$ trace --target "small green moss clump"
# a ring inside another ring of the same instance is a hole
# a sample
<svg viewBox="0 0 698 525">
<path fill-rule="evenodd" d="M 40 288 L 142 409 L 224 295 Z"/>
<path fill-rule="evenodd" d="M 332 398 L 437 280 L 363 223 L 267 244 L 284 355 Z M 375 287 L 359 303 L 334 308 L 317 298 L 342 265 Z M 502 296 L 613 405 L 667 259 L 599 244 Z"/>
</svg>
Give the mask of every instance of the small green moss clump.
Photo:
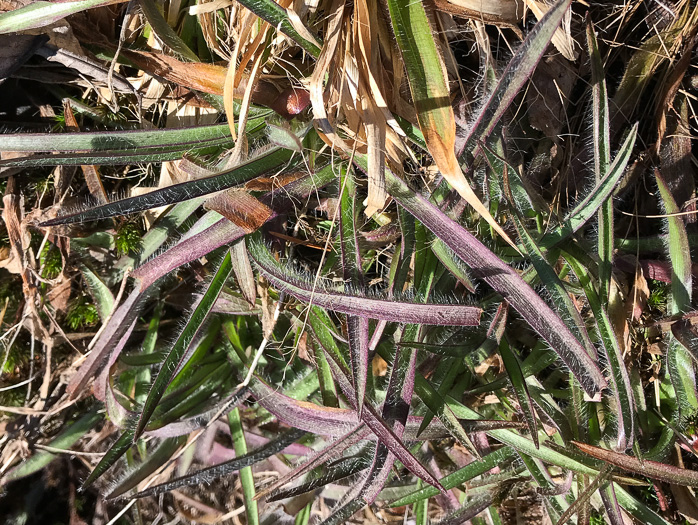
<svg viewBox="0 0 698 525">
<path fill-rule="evenodd" d="M 42 250 L 40 255 L 41 275 L 44 279 L 53 279 L 60 274 L 62 267 L 62 257 L 59 250 L 54 245 L 47 243 Z"/>
<path fill-rule="evenodd" d="M 66 322 L 71 329 L 75 330 L 96 325 L 99 320 L 99 316 L 98 311 L 95 305 L 89 301 L 86 297 L 82 296 L 73 302 L 66 315 Z"/>
<path fill-rule="evenodd" d="M 132 222 L 127 222 L 120 227 L 117 232 L 115 238 L 115 244 L 118 255 L 126 255 L 137 252 L 141 248 L 142 240 L 141 234 L 136 224 Z"/>
</svg>

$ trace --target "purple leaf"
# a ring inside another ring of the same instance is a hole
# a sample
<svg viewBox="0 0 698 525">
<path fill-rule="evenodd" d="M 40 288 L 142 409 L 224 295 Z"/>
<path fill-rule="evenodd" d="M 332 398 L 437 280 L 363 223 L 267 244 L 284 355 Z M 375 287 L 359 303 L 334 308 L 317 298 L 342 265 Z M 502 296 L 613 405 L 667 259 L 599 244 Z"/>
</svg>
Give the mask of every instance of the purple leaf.
<svg viewBox="0 0 698 525">
<path fill-rule="evenodd" d="M 687 486 L 698 487 L 698 472 L 691 470 L 645 459 L 643 460 L 624 454 L 579 442 L 573 441 L 570 442 L 584 453 L 592 457 L 630 472 L 636 473 L 654 480 L 662 481 L 667 483 Z"/>
<path fill-rule="evenodd" d="M 234 224 L 227 219 L 222 218 L 212 225 L 200 232 L 185 238 L 167 251 L 145 263 L 133 272 L 132 276 L 140 281 L 140 289 L 145 290 L 157 280 L 181 266 L 206 255 L 221 246 L 229 244 L 242 237 L 247 233 L 244 229 Z"/>
<path fill-rule="evenodd" d="M 128 332 L 130 333 L 129 329 L 136 320 L 145 301 L 146 295 L 135 289 L 128 297 L 116 310 L 104 327 L 91 353 L 75 375 L 71 379 L 67 389 L 69 394 L 73 399 L 84 390 L 88 381 L 106 364 L 115 348 Z"/>
<path fill-rule="evenodd" d="M 369 343 L 368 339 L 369 325 L 369 318 L 353 316 L 347 316 L 347 322 L 348 338 L 351 357 L 352 372 L 354 387 L 356 394 L 356 403 L 357 411 L 360 418 L 362 413 L 364 403 L 368 372 L 369 364 Z"/>
<path fill-rule="evenodd" d="M 393 300 L 375 298 L 358 295 L 351 295 L 337 291 L 327 289 L 320 284 L 314 285 L 312 281 L 308 282 L 290 269 L 281 267 L 261 240 L 253 238 L 249 244 L 250 256 L 265 277 L 277 288 L 305 302 L 309 302 L 320 307 L 348 314 L 393 322 L 449 326 L 473 326 L 479 324 L 481 310 L 475 307 L 453 304 L 430 304 L 401 302 Z"/>
<path fill-rule="evenodd" d="M 427 227 L 472 268 L 474 274 L 486 282 L 506 299 L 519 313 L 550 345 L 570 369 L 588 394 L 593 397 L 608 386 L 605 378 L 597 365 L 562 320 L 529 285 L 525 283 L 518 273 L 502 261 L 469 232 L 422 196 L 416 194 L 401 180 L 392 173 L 386 173 L 386 184 L 389 192 L 400 205 L 404 207 Z"/>
<path fill-rule="evenodd" d="M 371 433 L 365 424 L 361 423 L 348 433 L 340 437 L 322 450 L 313 455 L 312 457 L 289 472 L 277 479 L 257 494 L 255 499 L 265 498 L 276 491 L 283 486 L 339 456 L 347 449 L 360 441 L 368 438 Z"/>
<path fill-rule="evenodd" d="M 406 447 L 402 441 L 385 422 L 379 416 L 371 405 L 367 403 L 362 414 L 362 419 L 375 435 L 404 466 L 420 479 L 444 492 L 445 491 L 438 481 L 412 454 Z M 351 401 L 355 397 L 351 384 L 345 372 L 335 360 L 333 353 L 327 353 L 329 358 L 328 362 L 333 370 L 335 379 L 346 397 Z"/>
</svg>

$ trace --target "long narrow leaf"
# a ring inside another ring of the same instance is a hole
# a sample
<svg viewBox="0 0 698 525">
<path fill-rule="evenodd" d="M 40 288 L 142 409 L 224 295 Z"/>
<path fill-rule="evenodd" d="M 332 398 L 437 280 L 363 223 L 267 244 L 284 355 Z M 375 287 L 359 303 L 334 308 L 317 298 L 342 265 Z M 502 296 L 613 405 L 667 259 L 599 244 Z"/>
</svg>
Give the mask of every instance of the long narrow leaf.
<svg viewBox="0 0 698 525">
<path fill-rule="evenodd" d="M 449 184 L 508 242 L 512 244 L 509 238 L 471 188 L 460 167 L 455 151 L 456 127 L 443 60 L 434 39 L 434 32 L 426 10 L 429 4 L 407 0 L 388 0 L 388 6 L 395 37 L 404 62 L 413 102 L 417 112 L 417 118 L 428 149 L 440 171 Z"/>
<path fill-rule="evenodd" d="M 255 464 L 273 455 L 277 454 L 305 435 L 305 431 L 293 429 L 286 432 L 279 437 L 250 452 L 223 463 L 185 475 L 168 482 L 151 487 L 134 495 L 133 498 L 140 498 L 157 495 L 183 487 L 206 484 L 237 471 Z"/>
<path fill-rule="evenodd" d="M 162 441 L 154 451 L 148 455 L 147 459 L 124 477 L 120 480 L 115 488 L 111 490 L 105 499 L 114 499 L 122 495 L 135 486 L 167 462 L 175 451 L 185 442 L 185 437 L 180 437 L 168 438 Z"/>
<path fill-rule="evenodd" d="M 358 231 L 356 218 L 358 209 L 355 205 L 356 197 L 356 185 L 350 170 L 343 170 L 340 178 L 339 217 L 339 225 L 343 278 L 348 283 L 363 292 L 364 286 L 363 274 L 357 239 Z M 369 318 L 350 315 L 347 318 L 347 327 L 352 373 L 356 395 L 356 403 L 359 416 L 362 412 L 366 392 L 369 363 Z"/>
<path fill-rule="evenodd" d="M 530 396 L 528 390 L 525 379 L 521 370 L 521 366 L 518 358 L 504 338 L 500 344 L 499 350 L 503 363 L 512 385 L 527 424 L 531 433 L 531 437 L 536 447 L 539 448 L 538 432 L 534 407 Z"/>
<path fill-rule="evenodd" d="M 605 177 L 609 170 L 610 164 L 610 120 L 605 78 L 603 67 L 593 25 L 589 19 L 586 30 L 592 73 L 592 105 L 593 117 L 592 121 L 595 179 L 597 183 Z M 598 213 L 599 233 L 598 241 L 599 267 L 599 295 L 602 303 L 607 302 L 610 287 L 613 245 L 613 203 L 611 199 L 607 199 L 600 208 Z"/>
<path fill-rule="evenodd" d="M 476 477 L 481 475 L 494 468 L 516 457 L 516 452 L 512 447 L 505 446 L 495 451 L 440 479 L 442 486 L 447 490 L 454 488 Z M 399 507 L 407 505 L 435 496 L 439 494 L 438 490 L 434 487 L 424 487 L 389 503 L 389 507 Z"/>
<path fill-rule="evenodd" d="M 217 192 L 231 187 L 270 171 L 278 169 L 286 164 L 293 155 L 292 151 L 280 148 L 273 148 L 248 161 L 222 173 L 162 188 L 140 196 L 132 197 L 80 212 L 74 213 L 41 223 L 42 227 L 101 219 L 138 212 L 161 206 L 165 206 Z"/>
<path fill-rule="evenodd" d="M 453 304 L 430 304 L 405 302 L 346 294 L 327 289 L 321 285 L 316 285 L 301 278 L 289 268 L 281 268 L 259 236 L 253 236 L 249 245 L 250 256 L 261 272 L 275 287 L 303 301 L 310 302 L 321 307 L 349 314 L 394 322 L 457 326 L 478 325 L 481 309 L 468 306 Z"/>
<path fill-rule="evenodd" d="M 151 388 L 140 415 L 135 432 L 134 439 L 138 438 L 142 433 L 155 410 L 167 387 L 178 370 L 186 350 L 200 328 L 212 308 L 232 270 L 231 254 L 227 252 L 206 291 L 199 301 L 181 333 L 178 337 L 164 362 L 161 370 Z"/>
<path fill-rule="evenodd" d="M 248 525 L 258 525 L 259 521 L 258 505 L 255 496 L 255 486 L 251 466 L 246 466 L 240 469 L 240 478 L 243 489 L 243 496 L 247 520 Z M 248 453 L 247 446 L 241 421 L 239 409 L 235 408 L 229 413 L 228 418 L 235 451 L 237 457 L 243 457 Z"/>
<path fill-rule="evenodd" d="M 0 14 L 0 34 L 13 33 L 46 26 L 54 23 L 68 16 L 88 9 L 123 2 L 127 0 L 76 0 L 78 1 L 59 2 L 37 1 L 14 10 Z"/>
<path fill-rule="evenodd" d="M 465 148 L 467 152 L 476 147 L 476 141 L 485 142 L 512 103 L 515 97 L 529 79 L 539 61 L 547 49 L 548 45 L 571 3 L 571 0 L 558 0 L 545 14 L 527 36 L 501 76 L 500 80 L 485 104 L 475 124 L 471 129 L 465 141 Z"/>
<path fill-rule="evenodd" d="M 385 423 L 369 403 L 362 413 L 362 419 L 371 430 L 384 445 L 402 462 L 405 467 L 418 477 L 443 492 L 443 489 L 436 478 L 416 459 L 405 445 Z M 354 399 L 355 395 L 352 391 L 352 387 L 346 373 L 334 358 L 334 354 L 327 354 L 330 359 L 330 363 L 335 373 L 334 375 L 338 384 L 348 399 Z"/>
<path fill-rule="evenodd" d="M 519 313 L 550 345 L 572 371 L 588 394 L 593 397 L 606 387 L 607 383 L 598 366 L 561 319 L 521 278 L 515 271 L 503 262 L 470 233 L 423 197 L 412 192 L 402 180 L 387 172 L 386 181 L 389 193 L 403 206 L 442 240 L 467 264 L 472 268 L 476 276 L 481 278 L 506 298 Z"/>
<path fill-rule="evenodd" d="M 658 169 L 655 169 L 655 176 L 664 208 L 668 215 L 667 220 L 669 233 L 668 244 L 668 250 L 671 263 L 671 293 L 670 314 L 679 314 L 688 311 L 691 307 L 693 284 L 692 262 L 685 223 L 679 214 L 680 210 L 667 184 Z M 684 420 L 694 417 L 698 410 L 698 393 L 696 389 L 696 379 L 692 359 L 681 343 L 672 337 L 669 342 L 666 359 L 667 369 L 673 386 L 675 390 L 680 414 Z"/>
<path fill-rule="evenodd" d="M 621 349 L 607 313 L 591 282 L 589 275 L 585 268 L 581 266 L 575 258 L 567 257 L 568 262 L 577 276 L 584 289 L 599 330 L 600 336 L 606 350 L 613 377 L 615 393 L 617 397 L 619 411 L 617 413 L 619 430 L 617 444 L 618 449 L 623 450 L 633 442 L 635 433 L 635 403 L 627 369 L 624 362 Z"/>
<path fill-rule="evenodd" d="M 589 221 L 602 205 L 610 197 L 624 173 L 634 146 L 637 135 L 638 126 L 636 123 L 631 129 L 611 165 L 606 176 L 602 179 L 587 196 L 575 205 L 573 209 L 563 221 L 561 226 L 544 236 L 539 243 L 542 248 L 549 248 L 573 234 Z"/>
<path fill-rule="evenodd" d="M 698 485 L 698 472 L 650 460 L 640 460 L 634 457 L 582 443 L 573 441 L 572 443 L 583 452 L 588 455 L 597 459 L 618 467 L 624 470 L 638 474 L 652 479 L 674 484 L 697 487 Z"/>
<path fill-rule="evenodd" d="M 240 3 L 265 21 L 269 22 L 271 26 L 276 28 L 282 33 L 288 36 L 302 48 L 315 58 L 319 57 L 321 49 L 321 43 L 314 36 L 310 34 L 307 28 L 303 28 L 306 35 L 302 35 L 294 26 L 290 20 L 287 11 L 273 0 L 242 0 Z"/>
<path fill-rule="evenodd" d="M 318 452 L 305 462 L 295 468 L 291 471 L 275 480 L 256 495 L 256 499 L 261 499 L 276 493 L 283 486 L 326 463 L 340 455 L 343 451 L 364 439 L 370 434 L 370 430 L 362 423 L 348 433 L 335 440 L 322 450 Z"/>
<path fill-rule="evenodd" d="M 595 350 L 586 330 L 581 316 L 556 272 L 546 258 L 543 252 L 528 231 L 522 220 L 515 214 L 512 218 L 518 234 L 526 253 L 531 261 L 539 279 L 550 295 L 552 302 L 563 318 L 567 320 L 566 324 L 590 356 L 595 356 Z M 493 153 L 489 148 L 485 148 L 484 152 L 493 174 L 499 181 L 505 193 L 509 193 L 516 203 L 522 204 L 523 197 L 513 197 L 525 192 L 519 183 L 515 170 L 511 169 L 505 161 Z M 509 181 L 508 187 L 505 181 Z"/>
<path fill-rule="evenodd" d="M 224 145 L 233 143 L 228 124 L 216 125 L 170 129 L 86 132 L 68 133 L 29 133 L 3 134 L 3 146 L 7 151 L 24 152 L 76 152 L 129 151 L 134 152 L 138 150 L 171 147 L 180 147 L 183 152 L 201 144 L 210 145 Z"/>
</svg>

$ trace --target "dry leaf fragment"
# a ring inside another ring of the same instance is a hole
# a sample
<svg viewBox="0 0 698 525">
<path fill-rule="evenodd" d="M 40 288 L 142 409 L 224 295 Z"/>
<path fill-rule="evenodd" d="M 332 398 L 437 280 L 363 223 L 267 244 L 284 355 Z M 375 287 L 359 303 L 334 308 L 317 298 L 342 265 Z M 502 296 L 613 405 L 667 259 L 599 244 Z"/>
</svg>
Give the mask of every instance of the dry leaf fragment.
<svg viewBox="0 0 698 525">
<path fill-rule="evenodd" d="M 552 38 L 552 42 L 555 47 L 567 60 L 574 61 L 576 60 L 578 53 L 575 49 L 575 41 L 571 34 L 571 11 L 569 8 L 564 17 L 561 26 L 555 32 Z M 547 13 L 551 6 L 547 2 L 539 0 L 524 0 L 528 9 L 533 13 L 538 21 Z"/>
<path fill-rule="evenodd" d="M 271 209 L 262 203 L 246 191 L 238 188 L 234 188 L 220 193 L 208 200 L 205 204 L 206 208 L 216 211 L 238 226 L 239 226 L 249 233 L 255 231 L 269 219 L 273 213 Z"/>
<path fill-rule="evenodd" d="M 524 0 L 492 0 L 485 2 L 481 0 L 435 0 L 435 5 L 437 9 L 453 15 L 480 21 L 490 24 L 505 26 L 513 26 L 519 23 L 523 17 L 524 13 Z"/>
</svg>

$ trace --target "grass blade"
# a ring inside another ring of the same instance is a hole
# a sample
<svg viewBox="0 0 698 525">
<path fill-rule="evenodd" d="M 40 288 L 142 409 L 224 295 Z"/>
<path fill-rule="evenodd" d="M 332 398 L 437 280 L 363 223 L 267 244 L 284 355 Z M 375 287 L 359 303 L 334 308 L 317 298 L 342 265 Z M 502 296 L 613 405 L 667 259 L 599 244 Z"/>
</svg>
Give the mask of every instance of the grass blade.
<svg viewBox="0 0 698 525">
<path fill-rule="evenodd" d="M 550 295 L 553 304 L 562 314 L 563 318 L 568 320 L 566 324 L 591 357 L 597 355 L 586 331 L 584 322 L 581 316 L 560 279 L 557 273 L 549 263 L 544 254 L 528 231 L 519 217 L 515 213 L 512 217 L 521 242 L 536 271 L 538 277 Z M 500 181 L 503 191 L 516 201 L 511 204 L 526 206 L 525 202 L 520 195 L 525 191 L 518 181 L 515 171 L 502 159 L 485 147 L 484 152 L 488 163 L 492 169 L 493 176 Z M 507 187 L 505 181 L 512 183 Z M 515 191 L 506 191 L 511 188 Z"/>
<path fill-rule="evenodd" d="M 287 10 L 272 0 L 243 0 L 239 2 L 251 11 L 297 43 L 303 49 L 313 57 L 318 58 L 320 54 L 322 44 L 305 28 L 305 36 L 300 33 L 293 25 L 290 21 Z"/>
<path fill-rule="evenodd" d="M 698 486 L 698 472 L 650 460 L 640 460 L 637 458 L 591 445 L 573 441 L 572 443 L 584 453 L 594 458 L 618 467 L 624 470 L 635 473 L 648 478 L 674 484 L 694 487 Z"/>
<path fill-rule="evenodd" d="M 527 36 L 503 73 L 497 85 L 484 106 L 475 124 L 469 132 L 465 142 L 465 151 L 469 153 L 472 148 L 476 148 L 472 155 L 477 156 L 477 141 L 485 142 L 509 107 L 518 93 L 529 80 L 536 66 L 546 50 L 553 36 L 571 3 L 571 0 L 558 0 L 540 20 Z"/>
<path fill-rule="evenodd" d="M 542 248 L 550 248 L 579 230 L 583 225 L 587 223 L 603 204 L 610 197 L 624 173 L 633 149 L 637 135 L 638 126 L 636 123 L 631 129 L 611 165 L 605 178 L 601 180 L 587 196 L 579 202 L 562 222 L 561 226 L 544 236 L 539 243 Z"/>
<path fill-rule="evenodd" d="M 515 392 L 517 398 L 530 432 L 532 439 L 537 449 L 539 447 L 538 431 L 534 407 L 530 396 L 528 390 L 524 376 L 521 370 L 521 366 L 518 358 L 505 339 L 502 339 L 499 348 L 499 352 L 505 368 Z"/>
<path fill-rule="evenodd" d="M 610 167 L 610 118 L 604 71 L 592 22 L 588 20 L 586 31 L 592 74 L 593 150 L 595 178 L 597 184 L 606 176 Z M 610 289 L 613 249 L 613 201 L 609 198 L 601 206 L 598 213 L 599 235 L 598 241 L 599 267 L 599 295 L 602 303 L 606 303 Z"/>
<path fill-rule="evenodd" d="M 367 437 L 371 433 L 365 425 L 362 423 L 348 433 L 339 437 L 322 450 L 318 452 L 305 462 L 275 480 L 269 485 L 265 486 L 263 490 L 257 494 L 256 499 L 267 498 L 272 498 L 278 493 L 280 488 L 294 480 L 315 469 L 327 463 L 340 455 L 343 451 L 359 442 Z"/>
<path fill-rule="evenodd" d="M 243 497 L 248 525 L 258 525 L 259 521 L 258 507 L 255 495 L 255 485 L 253 476 L 251 466 L 246 466 L 240 469 L 239 475 L 243 490 Z M 241 421 L 239 409 L 235 407 L 228 415 L 228 419 L 235 452 L 237 457 L 244 457 L 248 452 Z"/>
<path fill-rule="evenodd" d="M 443 61 L 434 38 L 434 32 L 426 10 L 425 4 L 408 0 L 388 0 L 388 6 L 395 37 L 403 59 L 420 127 L 430 154 L 444 177 L 455 190 L 508 242 L 513 245 L 508 237 L 473 191 L 461 170 L 455 151 L 455 118 L 451 103 Z"/>
<path fill-rule="evenodd" d="M 685 224 L 682 218 L 678 215 L 681 211 L 674 199 L 670 189 L 659 171 L 655 168 L 655 177 L 666 213 L 669 233 L 668 244 L 669 257 L 672 265 L 672 274 L 671 281 L 672 297 L 671 314 L 685 313 L 691 308 L 692 290 L 692 265 L 687 233 Z"/>
<path fill-rule="evenodd" d="M 340 179 L 339 212 L 339 227 L 341 251 L 341 265 L 345 282 L 350 283 L 364 293 L 364 281 L 361 260 L 358 248 L 358 231 L 356 218 L 358 209 L 355 205 L 356 199 L 356 185 L 350 170 L 342 170 Z M 352 374 L 356 396 L 356 404 L 359 417 L 361 417 L 366 393 L 369 364 L 369 318 L 350 315 L 347 318 L 347 328 Z"/>
<path fill-rule="evenodd" d="M 3 148 L 8 151 L 35 153 L 42 152 L 76 152 L 85 151 L 98 152 L 129 151 L 134 152 L 146 149 L 172 147 L 180 147 L 182 152 L 201 145 L 231 145 L 232 139 L 228 125 L 217 125 L 171 129 L 60 133 L 35 133 L 3 134 Z"/>
<path fill-rule="evenodd" d="M 668 227 L 668 250 L 671 263 L 671 295 L 670 314 L 676 314 L 685 313 L 691 309 L 693 282 L 692 263 L 685 222 L 679 214 L 680 210 L 667 184 L 658 169 L 655 169 L 655 176 L 664 208 L 668 216 L 666 220 Z M 666 355 L 667 368 L 674 388 L 681 418 L 684 422 L 694 417 L 698 410 L 698 394 L 696 390 L 696 379 L 692 360 L 688 351 L 672 335 Z"/>
<path fill-rule="evenodd" d="M 153 383 L 138 420 L 134 435 L 134 441 L 141 435 L 159 403 L 169 384 L 179 368 L 183 364 L 181 361 L 189 345 L 194 338 L 212 308 L 232 270 L 231 254 L 227 252 L 206 291 L 197 304 L 191 316 L 169 352 L 158 375 Z"/>
<path fill-rule="evenodd" d="M 476 477 L 481 475 L 494 468 L 516 458 L 516 452 L 512 447 L 506 446 L 495 451 L 440 479 L 442 486 L 447 490 L 454 488 Z M 438 495 L 439 491 L 434 487 L 424 487 L 389 503 L 389 507 L 393 508 L 413 504 L 419 501 Z"/>
<path fill-rule="evenodd" d="M 92 483 L 116 463 L 126 452 L 133 445 L 134 437 L 134 429 L 127 427 L 125 430 L 102 458 L 86 479 L 81 486 L 81 490 L 83 491 L 93 484 Z"/>
<path fill-rule="evenodd" d="M 307 281 L 287 267 L 282 268 L 265 245 L 260 236 L 252 236 L 249 245 L 251 258 L 265 277 L 277 288 L 303 301 L 310 302 L 318 306 L 352 315 L 395 322 L 428 324 L 450 326 L 470 326 L 479 324 L 480 308 L 453 304 L 430 304 L 407 302 L 350 295 L 326 288 L 321 285 L 314 285 L 312 281 Z"/>
<path fill-rule="evenodd" d="M 306 431 L 291 429 L 268 443 L 250 452 L 223 463 L 180 477 L 168 482 L 151 487 L 134 495 L 133 498 L 140 498 L 159 495 L 183 487 L 205 484 L 255 464 L 267 458 L 279 453 L 305 435 Z"/>
<path fill-rule="evenodd" d="M 125 477 L 119 481 L 117 486 L 106 495 L 104 499 L 114 499 L 121 496 L 129 490 L 137 486 L 143 480 L 167 462 L 173 454 L 186 440 L 183 436 L 164 439 L 158 446 L 147 458 L 144 462 L 139 465 Z"/>
<path fill-rule="evenodd" d="M 436 478 L 416 459 L 402 441 L 376 412 L 372 405 L 366 404 L 362 413 L 362 420 L 397 459 L 402 462 L 404 466 L 419 478 L 443 492 L 443 489 Z M 341 366 L 332 353 L 328 353 L 329 362 L 334 372 L 335 379 L 346 397 L 350 400 L 355 399 L 355 394 L 348 378 L 346 370 Z"/>
<path fill-rule="evenodd" d="M 37 1 L 14 10 L 0 14 L 0 34 L 14 33 L 47 26 L 73 14 L 89 9 L 124 2 L 128 0 L 77 0 L 79 1 L 59 2 Z"/>
<path fill-rule="evenodd" d="M 618 421 L 618 437 L 616 445 L 619 450 L 624 450 L 633 443 L 635 434 L 635 402 L 628 372 L 624 362 L 622 352 L 608 315 L 599 296 L 594 288 L 589 275 L 585 268 L 574 257 L 566 255 L 566 259 L 582 285 L 598 328 L 601 339 L 604 345 L 612 373 L 614 388 L 619 410 L 617 415 Z"/>
</svg>

